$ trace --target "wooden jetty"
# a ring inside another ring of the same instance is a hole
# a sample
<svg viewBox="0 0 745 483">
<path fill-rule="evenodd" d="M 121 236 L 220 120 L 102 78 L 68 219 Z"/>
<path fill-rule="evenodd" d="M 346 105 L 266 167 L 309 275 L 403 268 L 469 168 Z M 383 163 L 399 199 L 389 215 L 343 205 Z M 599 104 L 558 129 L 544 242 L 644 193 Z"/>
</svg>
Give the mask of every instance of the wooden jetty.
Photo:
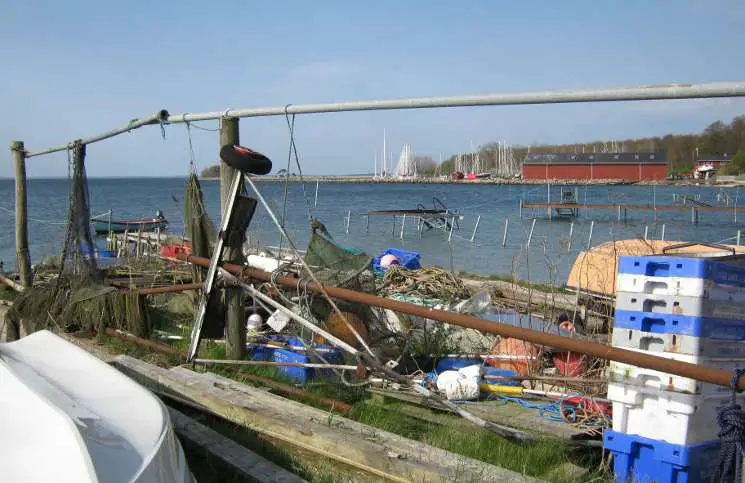
<svg viewBox="0 0 745 483">
<path fill-rule="evenodd" d="M 577 210 L 581 208 L 585 210 L 597 210 L 601 209 L 612 210 L 616 210 L 619 221 L 627 219 L 627 215 L 629 210 L 642 211 L 650 211 L 654 212 L 663 211 L 683 212 L 687 211 L 691 213 L 691 223 L 698 223 L 700 212 L 710 212 L 733 213 L 735 217 L 734 221 L 736 222 L 737 213 L 745 211 L 745 207 L 728 207 L 699 205 L 693 206 L 669 205 L 637 204 L 619 204 L 609 203 L 583 204 L 556 202 L 521 202 L 520 206 L 521 214 L 523 209 L 543 209 L 548 211 L 550 217 L 551 212 L 555 210 Z"/>
</svg>

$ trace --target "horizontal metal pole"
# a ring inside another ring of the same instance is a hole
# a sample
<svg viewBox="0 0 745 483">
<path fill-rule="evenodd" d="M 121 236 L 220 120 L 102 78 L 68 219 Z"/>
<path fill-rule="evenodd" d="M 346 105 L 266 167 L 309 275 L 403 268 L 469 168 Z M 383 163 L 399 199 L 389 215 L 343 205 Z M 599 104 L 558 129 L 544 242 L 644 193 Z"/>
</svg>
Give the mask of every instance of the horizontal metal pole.
<svg viewBox="0 0 745 483">
<path fill-rule="evenodd" d="M 169 115 L 168 111 L 164 109 L 154 114 L 143 119 L 133 119 L 126 125 L 89 138 L 82 139 L 81 143 L 87 145 L 113 137 L 139 128 L 146 125 L 159 124 L 165 123 Z M 72 142 L 66 144 L 53 147 L 38 151 L 27 151 L 24 157 L 28 158 L 67 150 L 72 147 Z"/>
<path fill-rule="evenodd" d="M 745 81 L 733 81 L 697 84 L 669 84 L 593 89 L 502 94 L 428 97 L 401 99 L 339 102 L 277 106 L 242 109 L 227 109 L 223 111 L 200 113 L 189 113 L 169 115 L 165 110 L 149 118 L 130 122 L 127 126 L 107 132 L 103 134 L 82 140 L 85 145 L 100 141 L 145 125 L 163 122 L 176 123 L 211 120 L 216 120 L 229 117 L 258 117 L 291 114 L 306 114 L 359 111 L 482 106 L 545 104 L 591 102 L 657 100 L 727 97 L 745 97 Z M 64 145 L 33 152 L 27 152 L 27 158 L 69 149 L 70 143 Z"/>
<path fill-rule="evenodd" d="M 388 309 L 397 312 L 517 339 L 567 352 L 573 352 L 588 355 L 689 378 L 722 386 L 729 386 L 733 372 L 670 359 L 571 337 L 567 337 L 478 318 L 473 316 L 429 308 L 346 289 L 327 286 L 323 288 L 332 298 Z M 301 288 L 320 293 L 322 287 L 314 283 L 305 284 L 295 277 L 277 277 L 273 281 L 271 273 L 226 263 L 221 268 L 231 273 L 261 281 L 272 282 L 293 289 Z M 209 259 L 201 257 L 179 255 L 178 258 L 199 266 L 209 266 Z M 739 390 L 745 390 L 745 378 L 741 378 L 738 383 Z"/>
<path fill-rule="evenodd" d="M 439 97 L 426 97 L 402 99 L 359 101 L 296 105 L 289 104 L 285 106 L 242 109 L 227 109 L 225 111 L 194 114 L 187 113 L 168 116 L 168 122 L 178 122 L 216 120 L 225 117 L 251 117 L 355 111 L 434 108 L 479 106 L 543 104 L 589 102 L 679 99 L 745 96 L 745 81 L 698 84 L 679 84 L 647 85 L 632 87 L 502 94 L 497 94 Z"/>
</svg>

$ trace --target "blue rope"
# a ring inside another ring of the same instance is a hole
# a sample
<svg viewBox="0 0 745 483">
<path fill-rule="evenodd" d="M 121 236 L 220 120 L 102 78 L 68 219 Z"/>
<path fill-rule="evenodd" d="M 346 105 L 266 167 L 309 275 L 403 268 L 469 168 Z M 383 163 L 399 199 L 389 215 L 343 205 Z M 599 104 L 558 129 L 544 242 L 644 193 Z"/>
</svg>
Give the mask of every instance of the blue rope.
<svg viewBox="0 0 745 483">
<path fill-rule="evenodd" d="M 745 413 L 736 400 L 736 396 L 739 391 L 738 386 L 739 380 L 745 373 L 745 369 L 740 369 L 735 372 L 730 382 L 730 386 L 732 390 L 732 397 L 730 401 L 719 408 L 717 414 L 717 424 L 720 429 L 718 436 L 721 442 L 719 464 L 713 481 L 721 483 L 733 481 L 738 483 L 742 481 L 742 457 L 745 446 Z"/>
</svg>

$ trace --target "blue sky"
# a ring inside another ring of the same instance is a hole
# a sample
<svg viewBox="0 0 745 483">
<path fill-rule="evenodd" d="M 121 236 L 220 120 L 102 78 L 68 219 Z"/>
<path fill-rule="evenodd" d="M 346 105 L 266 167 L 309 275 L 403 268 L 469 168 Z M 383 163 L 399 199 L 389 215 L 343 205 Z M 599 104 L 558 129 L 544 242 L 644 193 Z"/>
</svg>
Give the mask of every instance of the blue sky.
<svg viewBox="0 0 745 483">
<path fill-rule="evenodd" d="M 580 1 L 330 1 L 127 1 L 1 1 L 0 6 L 0 143 L 7 147 L 13 139 L 22 139 L 31 150 L 102 132 L 163 108 L 176 113 L 329 101 L 619 86 L 655 83 L 745 80 L 745 4 L 742 0 Z M 714 100 L 550 106 L 527 106 L 332 114 L 299 116 L 296 121 L 296 139 L 305 172 L 337 174 L 370 172 L 386 127 L 396 160 L 403 142 L 410 143 L 415 153 L 439 157 L 498 139 L 520 144 L 573 142 L 699 131 L 712 121 L 745 113 L 745 100 L 718 99 Z M 185 125 L 172 125 L 163 141 L 158 128 L 148 128 L 88 147 L 87 165 L 89 176 L 182 176 L 187 170 L 189 155 Z M 278 168 L 287 163 L 288 131 L 283 117 L 241 120 L 241 142 L 271 156 Z M 198 166 L 203 167 L 217 160 L 218 140 L 215 132 L 191 130 Z M 64 176 L 68 172 L 64 153 L 29 160 L 29 176 Z M 0 177 L 12 176 L 11 162 L 0 163 Z"/>
</svg>

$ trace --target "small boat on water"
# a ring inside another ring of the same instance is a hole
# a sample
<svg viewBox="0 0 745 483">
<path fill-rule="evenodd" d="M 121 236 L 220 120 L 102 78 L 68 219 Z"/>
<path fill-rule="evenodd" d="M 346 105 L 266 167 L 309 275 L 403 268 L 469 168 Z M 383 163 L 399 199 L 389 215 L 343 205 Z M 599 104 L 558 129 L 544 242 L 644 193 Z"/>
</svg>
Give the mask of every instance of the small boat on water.
<svg viewBox="0 0 745 483">
<path fill-rule="evenodd" d="M 125 231 L 134 232 L 141 231 L 153 232 L 159 230 L 164 230 L 168 227 L 168 222 L 159 209 L 155 217 L 151 219 L 121 220 L 111 220 L 107 217 L 95 217 L 90 219 L 96 234 L 113 233 L 124 233 Z"/>
<path fill-rule="evenodd" d="M 0 471 L 4 482 L 54 482 L 87 483 L 110 482 L 162 483 L 195 483 L 164 404 L 150 392 L 93 355 L 49 331 L 38 331 L 14 342 L 0 344 Z"/>
</svg>

